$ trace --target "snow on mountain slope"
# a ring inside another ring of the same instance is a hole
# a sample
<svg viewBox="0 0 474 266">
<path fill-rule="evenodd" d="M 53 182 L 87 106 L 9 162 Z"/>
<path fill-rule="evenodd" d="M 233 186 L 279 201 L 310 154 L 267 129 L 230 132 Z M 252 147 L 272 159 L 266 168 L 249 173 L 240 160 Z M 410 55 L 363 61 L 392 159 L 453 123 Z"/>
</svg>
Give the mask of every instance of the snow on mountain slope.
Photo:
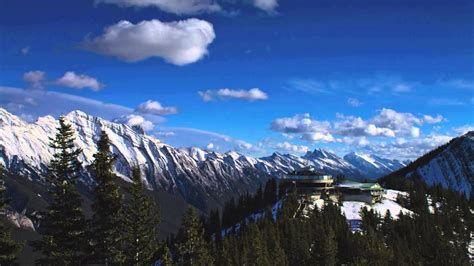
<svg viewBox="0 0 474 266">
<path fill-rule="evenodd" d="M 270 176 L 282 177 L 289 172 L 310 164 L 329 174 L 336 175 L 343 174 L 352 179 L 371 178 L 348 161 L 330 152 L 318 149 L 301 157 L 292 155 L 275 153 L 268 157 L 255 158 L 230 151 L 226 153 L 219 153 L 194 147 L 177 149 L 161 142 L 154 137 L 145 135 L 142 130 L 88 115 L 80 111 L 75 111 L 66 115 L 66 119 L 76 130 L 75 144 L 83 150 L 80 159 L 85 167 L 90 164 L 96 151 L 96 143 L 102 130 L 109 134 L 112 150 L 118 158 L 114 171 L 127 182 L 131 167 L 137 164 L 142 166 L 146 183 L 150 189 L 161 189 L 171 192 L 179 192 L 186 200 L 205 205 L 208 197 L 217 202 L 221 201 L 220 197 L 230 197 L 239 193 L 255 189 Z M 50 116 L 42 117 L 33 123 L 28 123 L 16 116 L 0 108 L 0 161 L 15 172 L 21 172 L 33 180 L 42 181 L 53 152 L 48 145 L 50 136 L 54 136 L 58 121 Z M 94 182 L 85 172 L 81 181 L 90 187 Z M 387 165 L 382 159 L 374 157 L 381 164 Z"/>
<path fill-rule="evenodd" d="M 80 111 L 75 111 L 66 115 L 67 122 L 72 124 L 76 131 L 76 137 L 75 144 L 83 150 L 79 158 L 84 166 L 90 165 L 97 148 L 96 143 L 102 129 L 109 135 L 112 150 L 118 157 L 114 171 L 121 177 L 127 181 L 130 174 L 131 167 L 138 164 L 143 168 L 146 183 L 150 189 L 162 189 L 181 193 L 185 199 L 205 204 L 205 198 L 210 197 L 216 200 L 222 196 L 228 197 L 235 193 L 244 192 L 256 188 L 269 177 L 264 172 L 256 170 L 254 166 L 259 161 L 233 153 L 225 154 L 209 153 L 196 148 L 188 150 L 179 150 L 162 143 L 157 139 L 151 136 L 144 135 L 141 131 L 125 125 L 111 122 L 97 117 L 90 116 Z M 52 157 L 52 151 L 48 145 L 49 141 L 48 137 L 54 136 L 58 121 L 49 116 L 40 118 L 34 123 L 28 123 L 0 108 L 0 159 L 10 170 L 26 174 L 30 179 L 41 181 L 46 173 L 47 166 Z M 84 184 L 91 185 L 93 180 L 85 174 L 81 180 Z"/>
<path fill-rule="evenodd" d="M 361 179 L 369 176 L 366 176 L 358 169 L 353 165 L 347 161 L 333 153 L 327 151 L 322 149 L 317 149 L 312 152 L 307 152 L 307 154 L 302 157 L 307 160 L 317 169 L 319 169 L 324 172 L 335 176 L 340 175 L 344 175 L 349 178 L 354 179 Z"/>
<path fill-rule="evenodd" d="M 398 170 L 387 176 L 387 178 L 396 177 L 400 177 L 417 175 L 426 181 L 428 185 L 440 184 L 444 187 L 453 189 L 464 193 L 469 197 L 473 191 L 474 181 L 474 130 L 454 139 L 449 142 L 427 153 L 405 167 Z"/>
<path fill-rule="evenodd" d="M 344 160 L 345 160 L 357 168 L 364 174 L 371 177 L 372 179 L 380 177 L 386 175 L 403 167 L 407 165 L 406 164 L 397 160 L 384 159 L 374 155 L 364 154 L 352 152 L 344 156 Z"/>
<path fill-rule="evenodd" d="M 428 184 L 433 184 L 438 183 L 442 185 L 462 192 L 469 196 L 472 192 L 474 184 L 474 130 L 464 135 L 455 139 L 426 164 L 421 165 L 408 175 L 415 173 L 419 174 Z"/>
</svg>

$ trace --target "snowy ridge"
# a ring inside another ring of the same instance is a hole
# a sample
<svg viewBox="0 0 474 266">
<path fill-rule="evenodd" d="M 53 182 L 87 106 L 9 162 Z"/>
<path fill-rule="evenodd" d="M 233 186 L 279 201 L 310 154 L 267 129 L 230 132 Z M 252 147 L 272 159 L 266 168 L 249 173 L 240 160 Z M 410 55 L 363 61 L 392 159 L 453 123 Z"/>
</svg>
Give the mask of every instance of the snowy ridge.
<svg viewBox="0 0 474 266">
<path fill-rule="evenodd" d="M 376 177 L 380 177 L 397 170 L 407 165 L 406 163 L 396 160 L 392 160 L 378 157 L 377 155 L 363 154 L 353 152 L 344 156 L 344 160 L 345 160 L 366 174 L 366 175 Z"/>
<path fill-rule="evenodd" d="M 407 174 L 408 177 L 416 173 L 422 177 L 428 184 L 441 184 L 441 185 L 464 193 L 468 196 L 470 196 L 473 190 L 474 182 L 474 130 L 453 140 L 433 158 L 424 164 L 420 165 L 414 170 Z"/>
<path fill-rule="evenodd" d="M 146 174 L 146 183 L 151 190 L 159 188 L 169 191 L 179 192 L 187 199 L 203 200 L 203 196 L 209 196 L 217 198 L 230 191 L 237 193 L 252 189 L 257 187 L 269 177 L 263 172 L 257 171 L 255 167 L 259 160 L 239 155 L 235 153 L 221 154 L 203 151 L 197 148 L 186 150 L 179 150 L 161 142 L 154 137 L 145 135 L 137 129 L 121 124 L 112 122 L 96 117 L 90 116 L 80 111 L 75 111 L 66 115 L 66 119 L 76 130 L 76 137 L 75 144 L 84 151 L 79 158 L 84 167 L 90 164 L 97 149 L 96 144 L 102 129 L 106 132 L 110 139 L 112 151 L 117 155 L 118 159 L 114 169 L 117 175 L 128 181 L 131 167 L 138 164 Z M 41 117 L 34 123 L 28 123 L 0 108 L 0 161 L 13 171 L 21 172 L 33 180 L 42 181 L 53 152 L 48 145 L 50 136 L 54 135 L 58 122 L 51 116 Z M 94 181 L 85 174 L 81 179 L 84 184 L 91 185 Z M 267 165 L 261 168 L 271 168 Z"/>
<path fill-rule="evenodd" d="M 285 154 L 275 153 L 267 157 L 255 158 L 232 151 L 219 153 L 194 147 L 177 149 L 161 142 L 155 137 L 146 135 L 140 129 L 94 117 L 80 111 L 73 111 L 64 117 L 76 131 L 75 144 L 83 150 L 79 158 L 85 168 L 91 163 L 97 148 L 96 143 L 102 130 L 106 132 L 110 138 L 112 150 L 118 157 L 114 170 L 118 176 L 128 181 L 132 165 L 141 165 L 147 186 L 151 189 L 161 189 L 182 194 L 185 199 L 203 202 L 205 197 L 220 201 L 221 196 L 229 197 L 256 188 L 270 176 L 282 177 L 289 172 L 312 164 L 318 169 L 332 175 L 343 174 L 352 179 L 377 178 L 371 173 L 328 151 L 317 149 L 301 157 Z M 53 153 L 48 145 L 50 136 L 54 136 L 58 121 L 50 116 L 40 117 L 35 123 L 28 123 L 0 107 L 0 162 L 12 171 L 20 172 L 35 181 L 42 181 Z M 89 187 L 94 181 L 85 172 L 81 181 Z M 377 157 L 373 157 L 381 165 L 386 163 Z M 388 175 L 389 167 L 381 167 Z"/>
</svg>

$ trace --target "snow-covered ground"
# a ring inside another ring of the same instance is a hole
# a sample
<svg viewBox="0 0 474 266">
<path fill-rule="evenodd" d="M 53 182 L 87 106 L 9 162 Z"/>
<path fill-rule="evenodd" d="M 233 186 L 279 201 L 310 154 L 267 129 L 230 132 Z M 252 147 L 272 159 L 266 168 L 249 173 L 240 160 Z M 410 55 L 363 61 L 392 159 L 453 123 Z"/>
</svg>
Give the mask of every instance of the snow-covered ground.
<svg viewBox="0 0 474 266">
<path fill-rule="evenodd" d="M 407 197 L 409 193 L 395 190 L 385 190 L 384 197 L 383 195 L 382 201 L 374 204 L 368 204 L 364 202 L 350 201 L 346 201 L 342 202 L 341 211 L 345 216 L 347 220 L 361 220 L 360 212 L 365 206 L 368 210 L 372 210 L 372 209 L 381 215 L 381 217 L 384 217 L 388 209 L 390 211 L 391 215 L 394 219 L 398 219 L 398 216 L 401 212 L 405 215 L 412 215 L 413 212 L 399 205 L 396 201 L 399 194 L 403 197 Z"/>
</svg>

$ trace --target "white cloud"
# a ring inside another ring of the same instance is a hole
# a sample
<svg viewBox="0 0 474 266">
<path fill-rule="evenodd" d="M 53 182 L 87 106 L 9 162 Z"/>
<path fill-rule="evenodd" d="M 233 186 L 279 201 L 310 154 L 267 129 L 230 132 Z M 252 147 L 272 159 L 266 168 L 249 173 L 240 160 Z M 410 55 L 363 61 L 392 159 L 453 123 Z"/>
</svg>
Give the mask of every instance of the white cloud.
<svg viewBox="0 0 474 266">
<path fill-rule="evenodd" d="M 206 145 L 206 149 L 208 150 L 212 150 L 214 148 L 214 144 L 212 143 L 208 143 L 210 144 Z"/>
<path fill-rule="evenodd" d="M 348 116 L 341 114 L 336 114 L 336 120 L 331 122 L 327 121 L 319 121 L 312 118 L 309 114 L 297 115 L 290 117 L 278 118 L 271 122 L 271 130 L 282 133 L 286 137 L 292 137 L 297 136 L 302 140 L 313 142 L 343 142 L 349 144 L 357 144 L 360 146 L 365 146 L 369 144 L 369 140 L 365 137 L 386 137 L 391 138 L 407 136 L 418 139 L 421 135 L 421 126 L 427 123 L 433 124 L 446 121 L 446 119 L 440 115 L 434 116 L 427 115 L 417 116 L 410 113 L 403 113 L 390 109 L 383 108 L 375 117 L 365 120 L 360 117 Z"/>
<path fill-rule="evenodd" d="M 278 1 L 276 0 L 253 0 L 253 4 L 255 7 L 260 9 L 269 13 L 274 13 L 276 8 L 278 7 Z"/>
<path fill-rule="evenodd" d="M 445 121 L 447 120 L 443 117 L 444 116 L 438 115 L 434 117 L 429 115 L 425 115 L 424 114 L 423 119 L 426 123 L 433 124 L 439 123 Z"/>
<path fill-rule="evenodd" d="M 408 139 L 402 138 L 397 138 L 390 142 L 376 142 L 372 143 L 364 148 L 367 150 L 382 157 L 400 159 L 404 160 L 407 159 L 415 159 L 437 147 L 446 143 L 453 138 L 452 136 L 444 135 L 431 135 L 421 138 L 412 138 Z"/>
<path fill-rule="evenodd" d="M 80 74 L 76 74 L 75 72 L 69 71 L 68 71 L 60 78 L 55 82 L 57 85 L 70 88 L 77 89 L 89 88 L 95 91 L 101 90 L 104 86 L 104 85 L 100 83 L 97 79 L 89 76 Z"/>
<path fill-rule="evenodd" d="M 123 116 L 114 120 L 116 122 L 125 124 L 131 126 L 140 126 L 144 131 L 148 131 L 153 130 L 155 126 L 152 122 L 147 120 L 143 117 L 139 115 L 133 114 L 128 114 L 130 115 Z"/>
<path fill-rule="evenodd" d="M 305 153 L 310 149 L 306 146 L 302 145 L 298 145 L 290 143 L 285 141 L 285 142 L 280 143 L 276 143 L 275 148 L 279 150 L 281 150 L 292 153 Z"/>
<path fill-rule="evenodd" d="M 216 12 L 221 10 L 221 7 L 213 0 L 95 0 L 95 4 L 100 3 L 115 4 L 124 7 L 154 7 L 158 8 L 163 11 L 179 15 L 185 15 L 205 13 Z"/>
<path fill-rule="evenodd" d="M 134 114 L 134 109 L 119 105 L 107 103 L 75 95 L 64 93 L 42 90 L 26 90 L 17 88 L 5 87 L 0 86 L 0 106 L 12 113 L 23 117 L 32 122 L 41 116 L 51 115 L 55 117 L 76 110 L 81 110 L 91 115 L 100 117 L 112 121 L 120 118 L 122 123 L 138 124 L 142 124 L 144 130 L 151 128 L 151 124 L 155 125 L 160 124 L 155 130 L 149 131 L 148 134 L 157 136 L 162 141 L 175 147 L 205 147 L 208 143 L 213 143 L 216 150 L 218 148 L 224 151 L 231 150 L 240 151 L 247 154 L 253 154 L 262 151 L 248 142 L 213 132 L 191 128 L 175 127 L 167 127 L 163 126 L 164 118 L 156 115 L 143 115 L 141 118 Z"/>
<path fill-rule="evenodd" d="M 175 107 L 163 107 L 161 103 L 156 101 L 149 100 L 145 102 L 140 104 L 136 109 L 137 112 L 146 113 L 144 114 L 163 115 L 167 115 L 174 114 L 178 113 L 178 109 Z"/>
<path fill-rule="evenodd" d="M 306 141 L 313 142 L 331 142 L 336 141 L 330 132 L 330 123 L 327 121 L 319 121 L 311 118 L 310 114 L 306 114 L 300 115 L 296 115 L 292 117 L 279 118 L 272 121 L 271 126 L 271 130 L 282 133 L 286 135 L 295 134 L 299 135 L 301 139 Z"/>
<path fill-rule="evenodd" d="M 279 118 L 274 120 L 271 124 L 271 129 L 274 131 L 288 134 L 299 133 L 310 133 L 315 132 L 328 133 L 329 131 L 330 123 L 326 121 L 321 121 L 315 120 L 311 118 L 310 114 L 306 113 L 301 115 L 296 115 L 292 117 Z"/>
<path fill-rule="evenodd" d="M 349 106 L 356 107 L 358 107 L 362 105 L 363 103 L 359 100 L 355 98 L 348 98 L 347 102 Z"/>
<path fill-rule="evenodd" d="M 453 128 L 453 130 L 454 132 L 459 135 L 463 135 L 471 131 L 474 131 L 474 125 L 464 125 L 459 127 Z"/>
<path fill-rule="evenodd" d="M 184 65 L 196 62 L 204 57 L 208 53 L 207 46 L 212 43 L 215 38 L 214 28 L 212 24 L 206 21 L 193 18 L 172 22 L 162 22 L 156 19 L 147 21 L 142 21 L 136 24 L 123 20 L 104 29 L 104 33 L 100 36 L 90 39 L 86 39 L 82 44 L 82 48 L 101 54 L 115 57 L 126 62 L 138 62 L 153 57 L 158 57 L 162 58 L 167 62 L 177 65 Z"/>
<path fill-rule="evenodd" d="M 47 78 L 46 77 L 46 73 L 43 71 L 35 70 L 37 71 L 30 71 L 23 74 L 23 79 L 27 84 L 28 82 L 28 87 L 32 89 L 44 89 Z"/>
<path fill-rule="evenodd" d="M 227 98 L 240 99 L 249 101 L 264 100 L 268 99 L 268 95 L 264 92 L 258 88 L 254 88 L 247 90 L 236 90 L 225 88 L 217 90 L 213 90 L 199 91 L 198 93 L 204 101 L 211 101 L 217 98 Z"/>
<path fill-rule="evenodd" d="M 20 50 L 20 51 L 22 55 L 25 55 L 29 54 L 30 50 L 30 47 L 25 47 Z"/>
<path fill-rule="evenodd" d="M 335 141 L 335 140 L 331 133 L 313 132 L 309 132 L 311 133 L 306 133 L 301 136 L 301 139 L 304 140 L 311 142 L 325 142 L 323 143 L 331 142 Z"/>
</svg>

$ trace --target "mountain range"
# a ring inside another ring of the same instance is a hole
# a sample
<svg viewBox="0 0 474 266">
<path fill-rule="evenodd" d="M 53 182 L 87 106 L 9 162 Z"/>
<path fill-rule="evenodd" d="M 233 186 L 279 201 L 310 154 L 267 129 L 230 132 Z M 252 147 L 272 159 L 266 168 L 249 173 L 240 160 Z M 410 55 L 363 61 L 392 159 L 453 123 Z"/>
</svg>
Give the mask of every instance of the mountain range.
<svg viewBox="0 0 474 266">
<path fill-rule="evenodd" d="M 151 189 L 161 188 L 170 191 L 179 191 L 187 197 L 192 196 L 193 190 L 188 187 L 198 187 L 204 191 L 220 194 L 230 190 L 239 192 L 239 186 L 254 187 L 270 176 L 280 177 L 288 172 L 310 164 L 327 173 L 335 175 L 343 174 L 350 178 L 357 179 L 365 178 L 374 179 L 405 166 L 403 162 L 381 158 L 371 155 L 351 153 L 342 158 L 326 150 L 317 149 L 300 157 L 288 154 L 275 153 L 268 157 L 256 158 L 230 151 L 223 153 L 205 150 L 196 147 L 184 148 L 176 148 L 161 142 L 155 137 L 146 135 L 138 128 L 112 122 L 76 110 L 65 116 L 66 120 L 73 125 L 77 132 L 75 144 L 83 150 L 79 158 L 85 167 L 92 162 L 99 134 L 103 130 L 109 135 L 112 149 L 118 158 L 115 167 L 117 175 L 128 181 L 131 166 L 138 164 L 142 166 L 147 186 Z M 3 109 L 0 109 L 0 158 L 9 170 L 20 172 L 33 180 L 41 180 L 47 170 L 47 166 L 52 157 L 52 151 L 48 146 L 49 138 L 55 134 L 57 120 L 50 116 L 40 117 L 35 123 L 29 123 Z M 94 181 L 85 174 L 82 182 L 90 186 Z"/>
<path fill-rule="evenodd" d="M 352 152 L 343 157 L 322 149 L 311 150 L 302 156 L 276 153 L 266 157 L 256 158 L 231 151 L 223 153 L 201 149 L 196 147 L 176 148 L 164 143 L 152 136 L 147 135 L 139 128 L 113 122 L 78 111 L 74 111 L 64 116 L 76 131 L 75 145 L 83 150 L 79 158 L 84 167 L 81 179 L 81 192 L 87 198 L 94 183 L 93 178 L 88 174 L 87 167 L 92 161 L 97 148 L 96 143 L 102 130 L 108 134 L 112 150 L 117 157 L 114 170 L 122 183 L 129 181 L 131 167 L 137 164 L 141 166 L 145 183 L 163 207 L 164 224 L 168 224 L 170 232 L 176 229 L 175 221 L 180 218 L 181 213 L 177 209 L 185 209 L 185 204 L 191 204 L 206 213 L 212 208 L 221 207 L 225 201 L 240 194 L 254 191 L 268 179 L 273 177 L 282 178 L 288 172 L 310 165 L 321 171 L 335 176 L 342 175 L 355 180 L 369 179 L 373 180 L 393 172 L 399 175 L 408 176 L 416 172 L 430 182 L 438 182 L 468 193 L 472 190 L 473 176 L 473 136 L 472 132 L 437 149 L 430 157 L 410 163 L 382 158 L 378 156 Z M 5 110 L 0 108 L 0 162 L 17 177 L 10 180 L 10 185 L 16 192 L 23 191 L 21 196 L 14 195 L 17 199 L 17 211 L 24 211 L 28 208 L 38 209 L 45 205 L 47 196 L 43 188 L 48 163 L 52 159 L 53 151 L 48 147 L 49 137 L 54 136 L 58 122 L 55 118 L 48 116 L 38 118 L 35 122 L 29 123 Z"/>
</svg>

